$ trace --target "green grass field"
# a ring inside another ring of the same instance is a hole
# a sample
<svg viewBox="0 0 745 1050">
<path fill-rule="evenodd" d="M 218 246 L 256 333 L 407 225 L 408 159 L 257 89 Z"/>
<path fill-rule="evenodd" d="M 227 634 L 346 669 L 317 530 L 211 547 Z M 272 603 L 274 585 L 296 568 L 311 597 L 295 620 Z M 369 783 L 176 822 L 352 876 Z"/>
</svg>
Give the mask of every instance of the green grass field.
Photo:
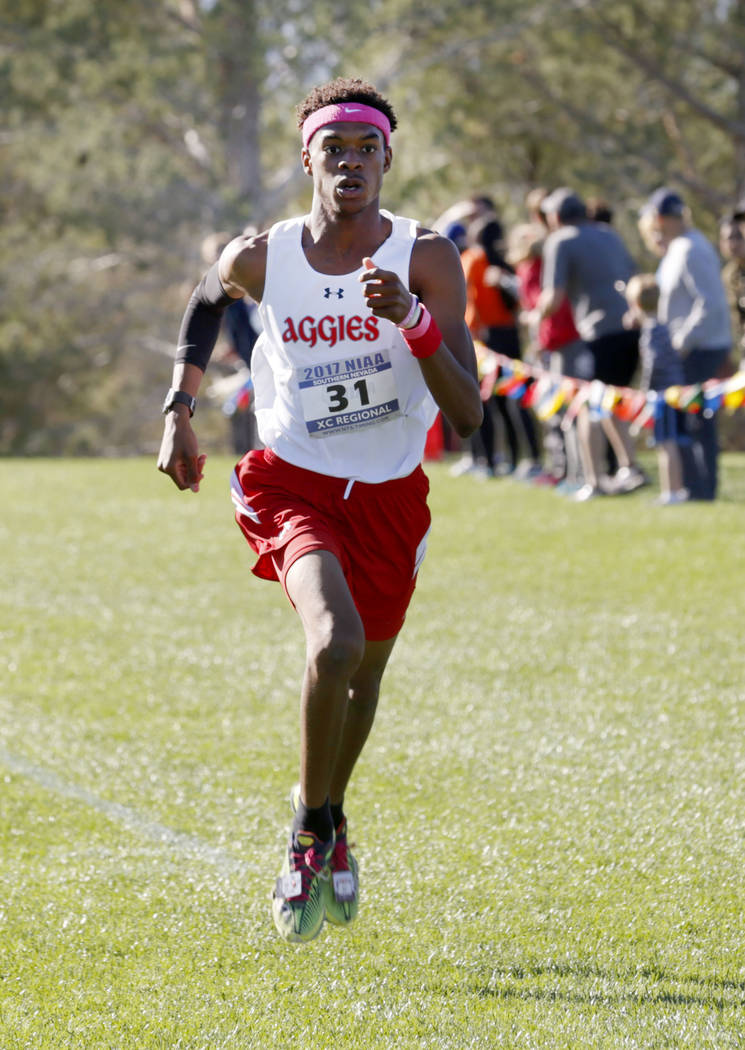
<svg viewBox="0 0 745 1050">
<path fill-rule="evenodd" d="M 1 461 L 3 581 L 0 602 L 0 1049 L 159 1048 L 166 1050 L 461 1048 L 724 1048 L 745 1047 L 745 697 L 742 614 L 745 577 L 745 456 L 724 458 L 723 498 L 717 504 L 656 508 L 648 491 L 577 506 L 542 488 L 450 477 L 444 464 L 430 466 L 434 528 L 414 603 L 390 665 L 378 719 L 347 800 L 363 880 L 360 918 L 350 930 L 327 929 L 307 947 L 287 946 L 275 935 L 268 903 L 290 819 L 286 795 L 296 775 L 298 684 L 303 665 L 302 633 L 278 586 L 256 581 L 226 493 L 230 460 L 212 456 L 201 494 L 181 494 L 147 461 Z"/>
</svg>

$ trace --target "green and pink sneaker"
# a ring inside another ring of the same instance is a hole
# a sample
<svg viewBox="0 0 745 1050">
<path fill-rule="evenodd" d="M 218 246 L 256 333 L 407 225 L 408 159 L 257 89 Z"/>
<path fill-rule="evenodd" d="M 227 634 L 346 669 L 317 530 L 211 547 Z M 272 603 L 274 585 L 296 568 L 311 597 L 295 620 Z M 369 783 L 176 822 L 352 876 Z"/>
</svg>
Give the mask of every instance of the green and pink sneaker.
<svg viewBox="0 0 745 1050">
<path fill-rule="evenodd" d="M 358 864 L 349 846 L 347 832 L 347 821 L 345 817 L 336 830 L 334 844 L 329 863 L 329 878 L 321 884 L 325 905 L 325 916 L 333 925 L 346 926 L 357 917 L 359 905 L 359 885 Z M 300 786 L 295 784 L 290 793 L 290 803 L 293 813 L 297 811 L 300 797 Z"/>
<path fill-rule="evenodd" d="M 329 881 L 329 864 L 334 847 L 334 840 L 322 842 L 311 832 L 299 831 L 290 837 L 281 872 L 276 882 L 272 904 L 272 911 L 275 924 L 280 935 L 289 942 L 306 942 L 312 940 L 320 933 L 325 917 L 325 898 L 324 887 Z"/>
<path fill-rule="evenodd" d="M 335 925 L 346 926 L 356 918 L 359 905 L 359 888 L 358 865 L 348 844 L 347 833 L 347 821 L 345 817 L 337 828 L 334 846 L 329 863 L 330 878 L 322 887 L 324 895 L 326 918 Z"/>
</svg>

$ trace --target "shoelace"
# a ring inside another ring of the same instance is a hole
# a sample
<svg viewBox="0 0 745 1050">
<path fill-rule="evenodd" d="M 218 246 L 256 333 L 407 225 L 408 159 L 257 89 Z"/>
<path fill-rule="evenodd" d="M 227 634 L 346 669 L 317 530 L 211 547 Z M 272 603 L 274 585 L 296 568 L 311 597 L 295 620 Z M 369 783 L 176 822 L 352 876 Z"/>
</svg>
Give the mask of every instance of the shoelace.
<svg viewBox="0 0 745 1050">
<path fill-rule="evenodd" d="M 302 889 L 297 899 L 304 901 L 308 899 L 310 886 L 314 877 L 319 877 L 325 881 L 329 878 L 324 851 L 311 846 L 307 850 L 291 848 L 290 853 L 290 862 L 291 870 L 300 871 Z"/>
<path fill-rule="evenodd" d="M 348 858 L 348 849 L 353 848 L 354 843 L 350 846 L 348 843 L 346 831 L 346 819 L 343 824 L 337 830 L 335 844 L 330 861 L 330 867 L 334 870 L 350 870 Z"/>
</svg>

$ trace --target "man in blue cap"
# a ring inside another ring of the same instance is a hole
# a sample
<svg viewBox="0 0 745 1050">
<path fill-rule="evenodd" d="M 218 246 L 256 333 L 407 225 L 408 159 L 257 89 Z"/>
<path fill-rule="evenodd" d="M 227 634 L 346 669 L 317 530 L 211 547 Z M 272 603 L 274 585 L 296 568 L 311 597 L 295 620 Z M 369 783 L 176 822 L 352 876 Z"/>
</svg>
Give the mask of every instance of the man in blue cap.
<svg viewBox="0 0 745 1050">
<path fill-rule="evenodd" d="M 725 290 L 721 279 L 719 258 L 713 246 L 702 233 L 691 225 L 688 211 L 681 196 L 672 188 L 660 187 L 650 197 L 643 211 L 649 214 L 664 251 L 657 275 L 660 291 L 659 320 L 668 325 L 673 345 L 680 355 L 686 384 L 699 384 L 716 377 L 729 358 L 732 339 L 730 314 Z M 716 415 L 688 415 L 687 421 L 691 444 L 682 448 L 684 483 L 692 499 L 714 500 L 717 492 L 718 437 Z"/>
</svg>

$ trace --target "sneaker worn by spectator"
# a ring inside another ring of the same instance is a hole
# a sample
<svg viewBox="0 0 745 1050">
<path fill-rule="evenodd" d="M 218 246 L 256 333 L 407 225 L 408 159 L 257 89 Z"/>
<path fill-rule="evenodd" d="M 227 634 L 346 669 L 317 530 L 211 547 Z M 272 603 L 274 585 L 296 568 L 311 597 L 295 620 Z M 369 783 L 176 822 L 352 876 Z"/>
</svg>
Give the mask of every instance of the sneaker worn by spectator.
<svg viewBox="0 0 745 1050">
<path fill-rule="evenodd" d="M 534 462 L 529 460 L 525 460 L 519 464 L 517 468 L 513 471 L 513 477 L 515 480 L 532 482 L 537 477 L 543 473 L 543 469 L 540 463 Z"/>
<path fill-rule="evenodd" d="M 456 477 L 462 476 L 464 474 L 473 472 L 476 465 L 473 457 L 469 454 L 467 454 L 457 461 L 450 467 L 449 472 L 451 476 Z"/>
<path fill-rule="evenodd" d="M 559 495 L 572 497 L 584 486 L 579 482 L 566 479 L 562 479 L 555 485 L 555 490 Z"/>
<path fill-rule="evenodd" d="M 690 494 L 686 487 L 678 490 L 669 492 L 662 493 L 652 502 L 657 505 L 664 506 L 674 505 L 686 502 L 690 499 Z"/>
<path fill-rule="evenodd" d="M 596 497 L 604 495 L 602 489 L 596 486 L 586 483 L 570 496 L 571 499 L 576 502 L 585 502 Z"/>
<path fill-rule="evenodd" d="M 620 467 L 613 479 L 613 492 L 621 494 L 630 493 L 650 484 L 650 480 L 644 471 L 640 468 L 636 466 Z"/>
</svg>

